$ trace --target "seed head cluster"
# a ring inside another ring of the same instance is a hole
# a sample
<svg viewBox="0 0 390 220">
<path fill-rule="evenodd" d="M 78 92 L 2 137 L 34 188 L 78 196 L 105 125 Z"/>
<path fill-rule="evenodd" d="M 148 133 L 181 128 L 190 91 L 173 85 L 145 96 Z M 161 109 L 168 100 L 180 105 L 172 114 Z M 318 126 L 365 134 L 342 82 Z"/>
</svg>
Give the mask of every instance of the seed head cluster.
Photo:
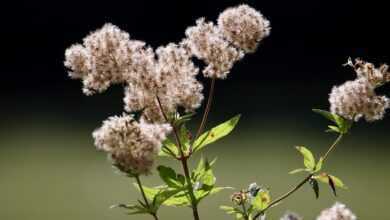
<svg viewBox="0 0 390 220">
<path fill-rule="evenodd" d="M 270 31 L 270 25 L 268 20 L 263 17 L 261 13 L 252 8 L 247 5 L 242 5 L 237 7 L 229 8 L 220 14 L 217 25 L 212 22 L 206 22 L 204 18 L 198 19 L 195 26 L 187 28 L 186 32 L 186 38 L 182 42 L 191 52 L 196 57 L 204 61 L 207 65 L 203 72 L 205 77 L 225 79 L 236 62 L 243 58 L 244 54 L 254 52 L 262 39 L 269 35 Z"/>
<path fill-rule="evenodd" d="M 353 66 L 357 74 L 357 78 L 352 81 L 348 81 L 341 85 L 333 87 L 333 88 L 329 96 L 330 108 L 331 112 L 350 120 L 357 121 L 362 118 L 369 122 L 379 120 L 383 118 L 387 109 L 390 107 L 390 100 L 385 96 L 378 96 L 375 91 L 375 88 L 384 84 L 389 81 L 390 74 L 387 70 L 387 65 L 383 65 L 378 69 L 375 68 L 373 64 L 362 61 L 358 59 L 353 64 L 350 59 L 347 64 L 348 65 Z"/>
<path fill-rule="evenodd" d="M 155 156 L 160 147 L 163 140 L 169 133 L 170 129 L 166 122 L 165 116 L 177 112 L 179 107 L 188 112 L 194 111 L 201 105 L 203 98 L 203 86 L 197 79 L 199 72 L 203 72 L 204 76 L 215 78 L 225 78 L 235 63 L 242 58 L 245 52 L 253 52 L 260 40 L 269 34 L 269 22 L 256 10 L 246 5 L 236 7 L 228 9 L 220 15 L 220 21 L 217 25 L 202 18 L 197 21 L 195 26 L 188 28 L 185 33 L 185 37 L 180 43 L 170 43 L 156 49 L 152 48 L 142 41 L 131 39 L 129 34 L 112 24 L 108 24 L 84 37 L 82 44 L 74 44 L 66 50 L 64 64 L 69 70 L 69 76 L 73 79 L 80 79 L 83 84 L 83 92 L 88 95 L 104 92 L 112 85 L 118 84 L 124 86 L 124 105 L 125 115 L 117 117 L 111 117 L 104 122 L 102 127 L 93 132 L 96 147 L 108 153 L 117 167 L 123 171 L 139 174 L 145 174 L 149 172 Z M 205 62 L 206 66 L 202 71 L 192 62 L 195 57 Z M 141 116 L 137 122 L 130 114 L 141 111 Z"/>
<path fill-rule="evenodd" d="M 241 5 L 241 6 L 230 8 L 221 13 L 218 19 L 218 26 L 227 40 L 237 47 L 248 53 L 253 52 L 257 49 L 258 45 L 261 40 L 269 35 L 271 30 L 269 21 L 263 17 L 263 15 L 257 11 L 247 5 Z"/>
<path fill-rule="evenodd" d="M 131 115 L 123 115 L 121 116 L 113 116 L 104 121 L 102 126 L 93 132 L 93 135 L 97 149 L 107 152 L 112 159 L 114 165 L 124 172 L 134 174 L 148 174 L 152 167 L 154 160 L 161 148 L 161 143 L 166 137 L 166 135 L 171 129 L 168 124 L 151 124 L 142 120 L 138 122 Z"/>
<path fill-rule="evenodd" d="M 323 210 L 321 213 L 317 218 L 316 220 L 356 220 L 357 218 L 351 211 L 351 210 L 347 208 L 344 204 L 337 202 L 332 206 L 333 207 Z"/>
</svg>

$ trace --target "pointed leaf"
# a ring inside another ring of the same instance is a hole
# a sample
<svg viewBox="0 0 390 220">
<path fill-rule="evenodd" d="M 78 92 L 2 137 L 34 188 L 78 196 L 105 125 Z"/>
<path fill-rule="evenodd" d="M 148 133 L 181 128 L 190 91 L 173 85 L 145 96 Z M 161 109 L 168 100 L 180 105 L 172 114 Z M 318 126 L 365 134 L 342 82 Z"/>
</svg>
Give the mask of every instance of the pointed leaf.
<svg viewBox="0 0 390 220">
<path fill-rule="evenodd" d="M 166 157 L 172 157 L 176 158 L 180 156 L 179 155 L 178 147 L 168 138 L 163 141 L 163 145 L 160 152 L 159 151 L 159 156 Z"/>
<path fill-rule="evenodd" d="M 290 174 L 294 174 L 307 171 L 307 169 L 303 168 L 300 168 L 293 170 L 288 173 Z"/>
<path fill-rule="evenodd" d="M 314 170 L 316 163 L 315 165 L 315 160 L 313 155 L 310 150 L 302 146 L 297 146 L 296 149 L 303 155 L 304 159 L 304 163 L 305 167 L 311 170 Z"/>
<path fill-rule="evenodd" d="M 322 169 L 324 158 L 322 157 L 320 157 L 319 161 L 318 161 L 314 170 L 314 172 L 318 172 Z"/>
<path fill-rule="evenodd" d="M 229 134 L 234 128 L 237 124 L 240 118 L 240 115 L 238 115 L 219 125 L 204 133 L 197 138 L 194 143 L 194 152 L 198 151 L 205 147 L 205 146 L 210 144 L 216 141 Z"/>
<path fill-rule="evenodd" d="M 157 169 L 161 178 L 169 187 L 178 188 L 182 188 L 182 186 L 183 186 L 178 178 L 176 173 L 172 168 L 164 166 L 158 166 Z"/>
</svg>

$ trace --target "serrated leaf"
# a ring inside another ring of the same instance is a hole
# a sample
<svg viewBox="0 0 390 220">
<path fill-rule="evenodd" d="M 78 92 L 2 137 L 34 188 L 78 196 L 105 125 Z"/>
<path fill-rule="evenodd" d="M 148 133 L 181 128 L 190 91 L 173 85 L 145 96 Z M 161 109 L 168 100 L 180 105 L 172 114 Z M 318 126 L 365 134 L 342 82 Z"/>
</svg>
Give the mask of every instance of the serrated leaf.
<svg viewBox="0 0 390 220">
<path fill-rule="evenodd" d="M 302 172 L 304 172 L 309 171 L 307 169 L 303 168 L 300 168 L 293 170 L 288 173 L 290 174 L 294 174 Z"/>
<path fill-rule="evenodd" d="M 309 182 L 315 194 L 317 200 L 319 197 L 319 187 L 318 182 L 317 180 L 312 178 Z"/>
<path fill-rule="evenodd" d="M 178 188 L 182 188 L 183 186 L 178 178 L 177 174 L 176 173 L 172 168 L 164 166 L 158 166 L 157 169 L 161 178 L 169 187 Z"/>
<path fill-rule="evenodd" d="M 313 155 L 310 150 L 302 146 L 297 146 L 296 149 L 303 155 L 304 159 L 304 163 L 305 167 L 311 170 L 314 170 L 316 163 L 315 165 L 315 160 Z"/>
<path fill-rule="evenodd" d="M 207 131 L 201 135 L 195 140 L 194 145 L 193 151 L 195 152 L 200 150 L 206 146 L 222 138 L 227 135 L 234 129 L 238 122 L 240 118 L 240 115 L 237 115 L 229 120 L 215 127 L 208 131 Z"/>
<path fill-rule="evenodd" d="M 268 207 L 269 203 L 271 202 L 271 198 L 269 192 L 265 190 L 261 191 L 260 190 L 256 197 L 252 200 L 252 205 L 257 211 L 261 211 Z"/>
</svg>

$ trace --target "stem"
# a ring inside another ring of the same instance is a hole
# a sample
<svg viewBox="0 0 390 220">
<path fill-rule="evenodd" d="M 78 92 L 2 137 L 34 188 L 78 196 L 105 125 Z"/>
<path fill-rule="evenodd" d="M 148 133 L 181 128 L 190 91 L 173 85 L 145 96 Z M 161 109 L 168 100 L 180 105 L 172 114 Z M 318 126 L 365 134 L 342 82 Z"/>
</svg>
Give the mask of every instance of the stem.
<svg viewBox="0 0 390 220">
<path fill-rule="evenodd" d="M 249 219 L 246 207 L 244 202 L 242 202 L 242 206 L 244 214 L 244 220 L 248 220 Z"/>
<path fill-rule="evenodd" d="M 162 107 L 162 105 L 160 99 L 156 95 L 159 106 L 159 107 L 166 121 L 171 124 L 176 142 L 179 150 L 180 156 L 180 158 L 178 158 L 181 162 L 185 176 L 186 179 L 188 192 L 191 200 L 191 204 L 193 212 L 194 220 L 200 220 L 196 201 L 196 199 L 194 193 L 191 179 L 188 164 L 188 156 L 185 155 L 183 151 L 183 147 L 179 137 L 179 135 L 178 131 L 176 127 L 173 123 L 169 121 Z"/>
<path fill-rule="evenodd" d="M 147 199 L 146 195 L 142 186 L 141 181 L 139 175 L 136 175 L 135 178 L 140 190 L 141 194 L 146 205 L 149 210 L 150 210 L 151 207 L 148 200 Z M 155 220 L 158 220 L 157 214 L 156 213 L 151 211 L 149 214 L 151 214 Z"/>
<path fill-rule="evenodd" d="M 323 162 L 325 162 L 325 161 L 329 155 L 334 149 L 341 140 L 343 138 L 343 134 L 340 133 L 338 137 L 332 145 L 324 155 L 323 158 Z"/>
<path fill-rule="evenodd" d="M 310 180 L 314 174 L 315 173 L 311 173 L 297 185 L 284 194 L 279 197 L 273 201 L 263 210 L 255 215 L 254 219 L 258 218 L 258 217 L 270 208 L 271 208 L 277 204 L 278 203 L 287 198 L 291 195 L 298 190 Z M 337 138 L 329 148 L 323 157 L 323 161 L 325 161 L 328 157 L 329 155 L 334 149 L 341 140 L 343 138 L 343 134 L 339 134 L 339 135 Z"/>
<path fill-rule="evenodd" d="M 216 79 L 214 78 L 213 77 L 210 85 L 210 89 L 209 91 L 208 100 L 202 118 L 201 122 L 196 134 L 195 138 L 193 140 L 195 141 L 191 144 L 190 148 L 190 152 L 192 152 L 193 144 L 194 144 L 196 139 L 200 136 L 203 131 L 204 128 L 210 111 L 214 95 Z"/>
</svg>

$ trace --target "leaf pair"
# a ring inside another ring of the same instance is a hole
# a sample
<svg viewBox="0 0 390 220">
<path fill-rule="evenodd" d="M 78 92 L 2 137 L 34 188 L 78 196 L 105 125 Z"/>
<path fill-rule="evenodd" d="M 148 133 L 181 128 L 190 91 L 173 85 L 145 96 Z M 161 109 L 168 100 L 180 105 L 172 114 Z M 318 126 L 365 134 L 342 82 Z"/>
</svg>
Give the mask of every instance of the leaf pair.
<svg viewBox="0 0 390 220">
<path fill-rule="evenodd" d="M 318 109 L 313 109 L 313 112 L 317 113 L 321 115 L 331 121 L 335 123 L 335 125 L 328 125 L 329 130 L 328 128 L 327 132 L 333 132 L 341 134 L 347 134 L 351 127 L 353 123 L 353 121 L 346 119 L 338 115 L 324 110 Z"/>
</svg>

